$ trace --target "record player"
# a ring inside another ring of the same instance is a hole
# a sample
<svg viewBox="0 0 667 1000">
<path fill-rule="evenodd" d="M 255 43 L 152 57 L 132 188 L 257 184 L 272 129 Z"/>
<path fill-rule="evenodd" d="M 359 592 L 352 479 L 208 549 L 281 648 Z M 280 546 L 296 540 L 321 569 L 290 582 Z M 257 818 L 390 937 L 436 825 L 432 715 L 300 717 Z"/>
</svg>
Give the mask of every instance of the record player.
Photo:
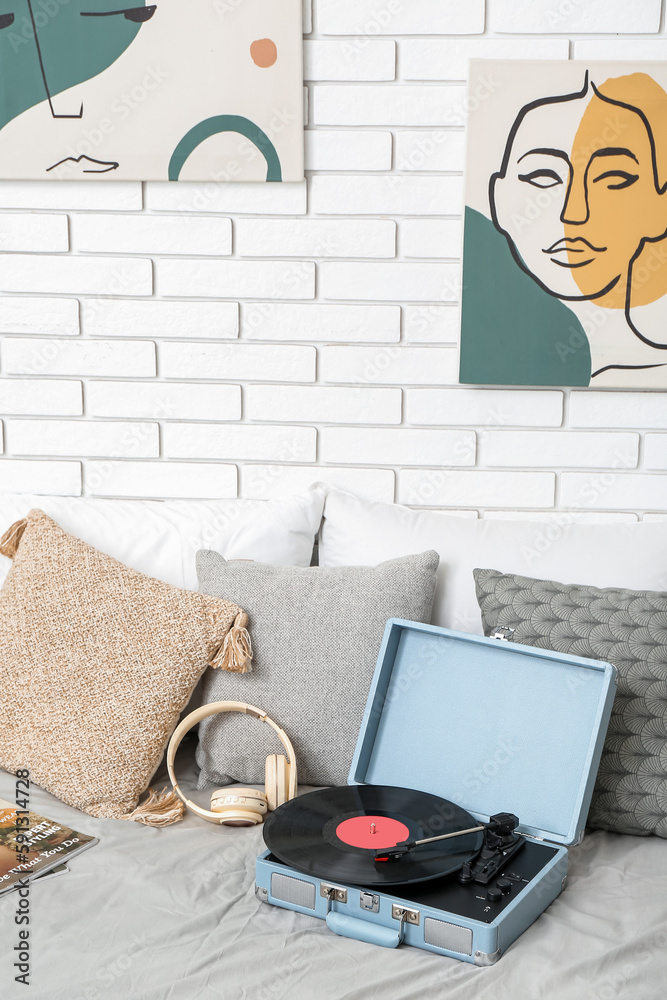
<svg viewBox="0 0 667 1000">
<path fill-rule="evenodd" d="M 609 664 L 506 641 L 502 630 L 490 639 L 393 618 L 387 623 L 346 787 L 309 792 L 278 808 L 265 822 L 266 849 L 256 863 L 256 893 L 262 901 L 323 919 L 335 933 L 388 947 L 406 944 L 478 965 L 492 965 L 561 892 L 566 880 L 569 847 L 581 840 L 614 696 L 614 667 Z"/>
</svg>

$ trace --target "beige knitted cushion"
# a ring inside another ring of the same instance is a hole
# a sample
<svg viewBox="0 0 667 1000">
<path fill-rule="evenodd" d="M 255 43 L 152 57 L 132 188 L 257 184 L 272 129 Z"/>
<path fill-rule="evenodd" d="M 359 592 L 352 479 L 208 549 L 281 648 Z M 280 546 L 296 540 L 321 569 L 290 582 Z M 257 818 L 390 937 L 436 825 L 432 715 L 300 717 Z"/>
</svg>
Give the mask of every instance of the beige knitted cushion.
<svg viewBox="0 0 667 1000">
<path fill-rule="evenodd" d="M 0 539 L 0 552 L 14 560 L 0 596 L 0 766 L 11 772 L 28 767 L 32 780 L 67 803 L 94 816 L 133 819 L 157 826 L 178 820 L 183 812 L 174 793 L 154 794 L 131 815 L 160 762 L 170 734 L 207 664 L 240 671 L 246 670 L 251 655 L 244 612 L 234 603 L 173 587 L 135 571 L 65 532 L 41 510 L 34 510 Z"/>
</svg>

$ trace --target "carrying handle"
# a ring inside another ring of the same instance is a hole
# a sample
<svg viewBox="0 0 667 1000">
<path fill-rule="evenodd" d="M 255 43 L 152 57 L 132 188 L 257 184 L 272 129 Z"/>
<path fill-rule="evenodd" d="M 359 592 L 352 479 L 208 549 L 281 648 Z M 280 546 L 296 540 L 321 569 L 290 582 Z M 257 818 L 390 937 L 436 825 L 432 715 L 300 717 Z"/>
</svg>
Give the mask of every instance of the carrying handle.
<svg viewBox="0 0 667 1000">
<path fill-rule="evenodd" d="M 393 929 L 376 924 L 345 914 L 330 910 L 326 917 L 326 922 L 330 930 L 341 936 L 363 941 L 368 943 L 390 948 L 395 948 L 399 945 L 401 936 L 400 929 Z"/>
</svg>

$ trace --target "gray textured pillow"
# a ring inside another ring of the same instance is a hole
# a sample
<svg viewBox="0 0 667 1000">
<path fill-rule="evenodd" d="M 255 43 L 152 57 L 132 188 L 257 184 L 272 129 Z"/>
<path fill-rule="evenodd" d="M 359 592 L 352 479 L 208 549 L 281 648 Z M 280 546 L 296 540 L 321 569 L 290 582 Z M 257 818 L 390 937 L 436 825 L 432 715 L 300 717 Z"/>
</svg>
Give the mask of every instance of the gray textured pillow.
<svg viewBox="0 0 667 1000">
<path fill-rule="evenodd" d="M 479 568 L 473 572 L 486 636 L 500 626 L 514 627 L 513 641 L 613 663 L 617 669 L 617 690 L 588 819 L 589 826 L 625 834 L 667 836 L 667 593 L 560 584 Z"/>
<path fill-rule="evenodd" d="M 432 551 L 387 561 L 376 567 L 325 568 L 276 567 L 253 562 L 227 561 L 214 551 L 202 550 L 196 555 L 200 591 L 210 595 L 224 594 L 227 600 L 242 600 L 249 617 L 254 654 L 253 671 L 238 678 L 227 675 L 221 681 L 212 670 L 204 678 L 204 704 L 224 699 L 246 702 L 260 707 L 286 731 L 295 748 L 301 784 L 345 785 L 386 621 L 392 616 L 429 623 L 435 591 L 438 554 Z M 263 783 L 265 755 L 285 752 L 270 728 L 242 716 L 226 713 L 200 722 L 197 760 L 201 770 L 200 789 L 236 781 Z"/>
</svg>

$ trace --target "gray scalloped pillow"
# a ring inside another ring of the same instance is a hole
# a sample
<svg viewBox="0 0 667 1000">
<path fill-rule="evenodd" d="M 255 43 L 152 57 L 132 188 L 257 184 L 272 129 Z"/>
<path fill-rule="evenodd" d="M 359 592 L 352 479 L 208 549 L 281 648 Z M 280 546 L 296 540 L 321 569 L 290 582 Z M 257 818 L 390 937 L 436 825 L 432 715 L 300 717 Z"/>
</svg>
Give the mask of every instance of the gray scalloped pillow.
<svg viewBox="0 0 667 1000">
<path fill-rule="evenodd" d="M 590 827 L 621 833 L 644 836 L 651 834 L 667 838 L 667 593 L 560 584 L 487 569 L 475 569 L 474 576 L 486 636 L 502 625 L 515 629 L 513 641 L 613 663 L 617 669 L 617 690 L 588 818 Z"/>
<path fill-rule="evenodd" d="M 301 784 L 345 785 L 386 622 L 391 616 L 429 623 L 435 591 L 439 555 L 433 551 L 391 560 L 374 567 L 325 568 L 277 567 L 253 562 L 229 561 L 213 551 L 203 550 L 196 555 L 200 591 L 213 596 L 224 593 L 230 599 L 242 599 L 252 622 L 253 671 L 240 678 L 216 676 L 220 671 L 206 671 L 204 682 L 203 703 L 226 700 L 246 702 L 260 707 L 286 731 L 295 748 Z M 271 730 L 244 716 L 227 713 L 200 722 L 197 760 L 201 770 L 199 788 L 223 785 L 235 780 L 263 784 L 265 756 L 285 751 Z"/>
</svg>

